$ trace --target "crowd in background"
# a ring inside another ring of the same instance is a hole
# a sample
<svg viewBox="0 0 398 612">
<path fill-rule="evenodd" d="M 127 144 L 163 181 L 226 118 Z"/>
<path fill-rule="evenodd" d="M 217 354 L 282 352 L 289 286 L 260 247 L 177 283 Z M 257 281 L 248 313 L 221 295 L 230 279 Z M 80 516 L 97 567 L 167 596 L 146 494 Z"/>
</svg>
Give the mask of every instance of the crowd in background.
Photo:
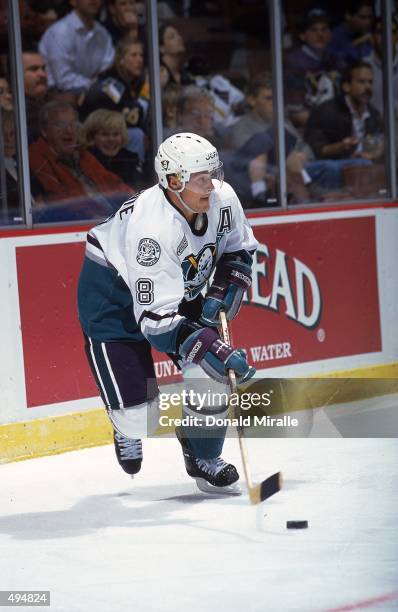
<svg viewBox="0 0 398 612">
<path fill-rule="evenodd" d="M 145 3 L 132 0 L 20 0 L 24 77 L 33 215 L 36 222 L 81 220 L 103 217 L 114 212 L 127 197 L 153 182 L 148 51 Z M 347 0 L 342 7 L 330 1 L 310 1 L 283 2 L 284 29 L 283 42 L 286 165 L 288 201 L 293 204 L 377 196 L 385 192 L 385 171 L 382 28 L 378 2 L 363 0 Z M 207 138 L 219 149 L 227 180 L 234 186 L 245 208 L 277 206 L 278 180 L 269 35 L 265 2 L 250 1 L 176 2 L 159 2 L 159 48 L 164 137 L 180 131 L 193 131 Z M 21 221 L 21 206 L 18 196 L 16 154 L 7 27 L 6 1 L 0 1 L 0 104 L 5 164 L 1 189 L 7 196 L 5 209 L 8 221 Z M 394 102 L 398 105 L 398 21 L 392 20 L 394 58 Z"/>
</svg>

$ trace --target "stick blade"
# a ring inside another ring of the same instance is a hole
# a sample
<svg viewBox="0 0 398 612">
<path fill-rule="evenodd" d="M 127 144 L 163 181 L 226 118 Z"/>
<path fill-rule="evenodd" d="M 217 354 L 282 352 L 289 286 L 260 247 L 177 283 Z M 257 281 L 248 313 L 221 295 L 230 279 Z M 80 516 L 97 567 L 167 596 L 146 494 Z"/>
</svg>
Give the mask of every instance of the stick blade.
<svg viewBox="0 0 398 612">
<path fill-rule="evenodd" d="M 277 472 L 265 480 L 261 483 L 252 487 L 249 491 L 250 502 L 254 505 L 262 502 L 281 490 L 282 486 L 282 476 L 281 472 Z"/>
</svg>

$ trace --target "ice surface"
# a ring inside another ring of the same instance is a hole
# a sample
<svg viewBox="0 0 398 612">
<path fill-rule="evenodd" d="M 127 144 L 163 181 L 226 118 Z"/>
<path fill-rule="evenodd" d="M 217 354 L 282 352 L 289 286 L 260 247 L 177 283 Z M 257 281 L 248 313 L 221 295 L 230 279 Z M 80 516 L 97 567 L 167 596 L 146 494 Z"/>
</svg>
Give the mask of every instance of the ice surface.
<svg viewBox="0 0 398 612">
<path fill-rule="evenodd" d="M 152 439 L 144 441 L 144 462 L 141 472 L 132 481 L 117 465 L 112 445 L 0 466 L 0 589 L 51 590 L 51 608 L 37 608 L 53 612 L 206 611 L 318 612 L 339 608 L 349 609 L 398 610 L 398 443 L 396 439 L 292 438 L 288 439 L 250 439 L 248 445 L 254 480 L 259 481 L 279 469 L 284 473 L 285 489 L 258 507 L 250 506 L 246 495 L 236 498 L 209 498 L 198 492 L 192 480 L 186 475 L 179 445 L 175 439 Z M 240 465 L 239 447 L 236 439 L 228 439 L 222 456 Z M 309 529 L 298 531 L 286 530 L 286 520 L 308 519 Z"/>
</svg>

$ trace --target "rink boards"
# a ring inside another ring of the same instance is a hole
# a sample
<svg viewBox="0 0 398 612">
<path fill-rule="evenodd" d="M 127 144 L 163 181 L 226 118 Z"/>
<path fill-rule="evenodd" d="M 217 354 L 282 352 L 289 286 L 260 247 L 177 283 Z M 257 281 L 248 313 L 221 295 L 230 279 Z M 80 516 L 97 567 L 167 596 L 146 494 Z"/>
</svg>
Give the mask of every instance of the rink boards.
<svg viewBox="0 0 398 612">
<path fill-rule="evenodd" d="M 273 377 L 320 376 L 398 377 L 398 282 L 396 272 L 398 257 L 398 208 L 394 204 L 381 207 L 345 207 L 301 213 L 252 215 L 250 221 L 259 244 L 253 267 L 253 285 L 237 321 L 231 326 L 235 344 L 246 349 L 250 361 L 261 374 Z M 0 426 L 1 461 L 101 443 L 109 440 L 109 428 L 85 359 L 81 333 L 76 315 L 76 287 L 83 256 L 86 227 L 70 227 L 29 231 L 1 232 L 0 237 L 1 265 L 0 282 L 2 296 L 0 324 L 3 347 L 0 357 L 1 396 L 2 400 Z M 154 352 L 157 376 L 162 385 L 178 380 L 178 373 L 165 356 Z"/>
</svg>

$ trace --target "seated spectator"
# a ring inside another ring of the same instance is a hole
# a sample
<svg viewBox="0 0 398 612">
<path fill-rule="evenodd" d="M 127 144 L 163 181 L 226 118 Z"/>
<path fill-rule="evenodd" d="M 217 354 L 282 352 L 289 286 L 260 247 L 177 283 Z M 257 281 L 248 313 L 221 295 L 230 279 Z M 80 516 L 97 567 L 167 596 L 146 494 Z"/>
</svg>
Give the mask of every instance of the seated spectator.
<svg viewBox="0 0 398 612">
<path fill-rule="evenodd" d="M 2 124 L 2 129 L 4 152 L 5 187 L 6 187 L 5 193 L 1 193 L 1 207 L 0 212 L 1 214 L 0 221 L 5 224 L 19 222 L 23 222 L 22 213 L 22 208 L 19 196 L 18 180 L 16 156 L 16 149 L 14 127 L 14 119 L 12 110 L 4 110 L 1 112 Z"/>
<path fill-rule="evenodd" d="M 373 72 L 373 93 L 371 102 L 381 115 L 384 115 L 383 78 L 383 60 L 382 37 L 382 22 L 381 18 L 376 18 L 373 29 L 373 51 L 365 60 L 372 66 Z M 395 16 L 392 20 L 393 65 L 393 97 L 396 114 L 398 111 L 398 21 Z"/>
<path fill-rule="evenodd" d="M 310 116 L 306 127 L 305 138 L 319 160 L 328 160 L 329 171 L 335 173 L 335 180 L 336 186 L 344 186 L 344 177 L 348 175 L 347 169 L 357 165 L 356 175 L 360 181 L 361 166 L 371 166 L 375 163 L 383 161 L 384 148 L 383 139 L 383 126 L 380 114 L 370 103 L 373 86 L 373 72 L 371 66 L 365 62 L 360 62 L 352 65 L 343 76 L 342 83 L 342 95 L 319 106 Z M 382 188 L 383 173 L 379 173 L 374 186 L 375 193 Z M 348 189 L 352 188 L 350 182 L 346 180 Z"/>
<path fill-rule="evenodd" d="M 70 0 L 70 4 L 74 9 L 64 17 L 49 27 L 40 40 L 39 49 L 47 64 L 49 88 L 55 87 L 62 91 L 69 91 L 80 93 L 87 90 L 94 79 L 111 65 L 114 57 L 114 51 L 111 38 L 106 30 L 95 18 L 102 4 L 101 0 Z"/>
<path fill-rule="evenodd" d="M 173 130 L 165 133 L 169 134 L 187 131 L 195 133 L 209 140 L 217 149 L 222 149 L 224 145 L 224 135 L 219 129 L 214 120 L 215 112 L 215 105 L 214 100 L 211 94 L 207 89 L 201 88 L 195 85 L 188 85 L 182 89 L 177 102 L 177 127 Z"/>
<path fill-rule="evenodd" d="M 40 133 L 39 128 L 39 116 L 40 110 L 45 103 L 49 101 L 48 82 L 46 64 L 42 56 L 33 47 L 32 49 L 24 51 L 22 55 L 23 61 L 25 98 L 27 119 L 28 137 L 29 144 L 38 138 Z"/>
<path fill-rule="evenodd" d="M 340 25 L 333 29 L 332 36 L 329 46 L 329 50 L 338 59 L 339 63 L 343 69 L 348 67 L 351 63 L 361 61 L 370 54 L 372 50 L 372 41 L 371 30 L 373 15 L 373 2 L 370 0 L 348 0 L 345 4 L 345 15 L 344 22 Z"/>
<path fill-rule="evenodd" d="M 37 193 L 31 192 L 45 203 L 44 214 L 50 205 L 55 205 L 55 218 L 45 214 L 39 220 L 58 220 L 90 218 L 107 215 L 116 210 L 132 191 L 130 187 L 122 182 L 119 177 L 105 169 L 96 158 L 78 143 L 78 117 L 75 109 L 69 102 L 53 101 L 46 104 L 41 110 L 40 119 L 41 137 L 29 147 L 30 165 L 32 174 L 41 190 Z"/>
<path fill-rule="evenodd" d="M 186 63 L 186 70 L 192 79 L 192 83 L 202 88 L 208 89 L 211 93 L 214 101 L 214 121 L 221 126 L 226 128 L 235 123 L 237 116 L 242 110 L 243 104 L 245 97 L 242 91 L 232 84 L 230 80 L 221 74 L 211 72 L 210 65 L 202 56 L 194 56 Z"/>
<path fill-rule="evenodd" d="M 0 106 L 3 111 L 12 111 L 13 107 L 13 100 L 12 95 L 8 81 L 5 76 L 0 76 Z"/>
<path fill-rule="evenodd" d="M 230 142 L 232 148 L 239 148 L 245 144 L 250 138 L 259 132 L 267 130 L 272 127 L 273 113 L 273 103 L 272 78 L 269 73 L 264 73 L 259 75 L 250 81 L 247 89 L 246 98 L 246 102 L 249 110 L 241 116 L 235 124 L 231 127 L 229 136 Z"/>
<path fill-rule="evenodd" d="M 285 122 L 285 135 L 287 184 L 291 203 L 301 203 L 315 199 L 328 199 L 343 196 L 345 173 L 346 167 L 371 165 L 373 159 L 379 159 L 382 154 L 380 143 L 381 122 L 379 120 L 377 131 L 373 133 L 375 140 L 370 141 L 370 137 L 364 138 L 363 150 L 348 160 L 343 154 L 341 160 L 327 155 L 317 155 L 320 159 L 314 160 L 312 150 L 308 145 L 314 144 L 315 153 L 319 153 L 315 143 L 308 137 L 304 143 L 298 133 L 289 122 Z M 238 149 L 223 158 L 226 175 L 240 194 L 246 204 L 253 206 L 275 203 L 275 184 L 277 180 L 276 169 L 275 137 L 272 125 L 273 111 L 271 82 L 263 91 L 268 99 L 263 110 L 263 130 L 252 134 L 250 139 L 237 141 Z M 350 108 L 357 108 L 355 105 L 363 102 L 369 94 L 366 88 L 369 84 L 366 79 L 371 79 L 371 71 L 369 65 L 359 64 L 359 75 L 354 67 L 354 85 L 343 85 L 351 95 L 348 101 Z M 337 134 L 343 120 L 330 110 L 332 102 L 326 102 L 317 109 L 325 109 L 323 116 L 325 124 L 331 135 Z M 351 115 L 347 105 L 349 123 L 348 130 L 351 135 Z M 354 123 L 361 132 L 360 119 Z M 351 70 L 343 79 L 350 81 Z M 378 116 L 377 112 L 373 111 L 374 116 Z"/>
<path fill-rule="evenodd" d="M 257 134 L 267 132 L 273 127 L 274 111 L 272 84 L 272 76 L 268 73 L 263 73 L 254 78 L 249 84 L 247 100 L 250 110 L 241 117 L 230 129 L 228 136 L 229 141 L 234 149 L 240 148 L 251 138 Z M 304 162 L 312 160 L 314 156 L 310 148 L 303 140 L 298 131 L 290 121 L 286 120 L 285 125 L 286 132 L 292 137 L 295 149 L 290 152 L 293 156 L 296 151 L 300 151 L 300 158 L 304 152 Z M 268 132 L 268 134 L 273 134 L 273 132 Z"/>
<path fill-rule="evenodd" d="M 83 120 L 92 112 L 100 108 L 121 112 L 124 116 L 129 135 L 128 149 L 138 154 L 142 162 L 145 157 L 145 147 L 144 138 L 147 127 L 148 109 L 148 101 L 141 94 L 145 81 L 144 50 L 141 42 L 133 41 L 129 36 L 121 40 L 117 45 L 114 64 L 111 68 L 98 77 L 87 93 L 80 108 L 80 115 Z"/>
<path fill-rule="evenodd" d="M 136 4 L 135 0 L 108 0 L 107 5 L 107 17 L 103 24 L 112 38 L 115 48 L 117 44 L 124 36 L 129 35 L 131 39 L 139 40 L 139 27 L 136 9 Z"/>
<path fill-rule="evenodd" d="M 58 18 L 58 14 L 54 7 L 54 3 L 50 0 L 39 0 L 38 2 L 34 0 L 20 0 L 19 4 L 22 35 L 23 42 L 32 46 L 36 45 L 43 34 Z"/>
<path fill-rule="evenodd" d="M 142 167 L 137 154 L 128 151 L 125 147 L 128 141 L 128 135 L 125 120 L 121 113 L 99 109 L 88 116 L 83 126 L 83 132 L 84 140 L 89 152 L 93 154 L 100 163 L 108 170 L 119 176 L 122 181 L 127 184 L 135 190 L 143 185 L 143 176 Z"/>
<path fill-rule="evenodd" d="M 173 131 L 177 128 L 177 102 L 179 97 L 181 93 L 181 86 L 174 83 L 170 83 L 165 89 L 162 94 L 162 109 L 163 125 L 163 129 L 171 133 Z"/>
<path fill-rule="evenodd" d="M 277 205 L 276 192 L 277 175 L 276 158 L 275 133 L 273 128 L 256 133 L 240 147 L 232 152 L 222 153 L 221 157 L 224 163 L 226 181 L 230 182 L 242 200 L 242 205 L 247 208 Z M 307 185 L 312 181 L 306 170 L 308 158 L 308 153 L 300 147 L 296 136 L 289 130 L 285 128 L 285 136 L 287 183 L 290 203 L 300 203 L 309 202 L 311 198 Z"/>
<path fill-rule="evenodd" d="M 288 52 L 285 59 L 285 89 L 286 103 L 290 118 L 297 127 L 305 126 L 311 109 L 325 101 L 334 97 L 335 91 L 335 82 L 338 75 L 339 65 L 336 57 L 327 49 L 332 35 L 327 14 L 323 11 L 314 9 L 309 11 L 303 20 L 298 24 L 298 35 L 301 44 Z"/>
<path fill-rule="evenodd" d="M 160 65 L 161 71 L 161 79 L 163 83 L 176 83 L 182 85 L 187 85 L 193 82 L 192 78 L 187 71 L 184 64 L 186 50 L 183 38 L 177 28 L 170 24 L 166 24 L 160 27 L 159 32 Z"/>
<path fill-rule="evenodd" d="M 383 151 L 378 146 L 374 152 L 364 150 L 365 141 L 367 136 L 382 137 L 383 129 L 380 114 L 370 103 L 373 92 L 373 69 L 367 62 L 360 62 L 351 66 L 344 75 L 342 81 L 342 95 L 324 103 L 314 110 L 310 116 L 306 128 L 305 139 L 311 147 L 318 159 L 336 159 L 359 158 L 373 160 L 380 158 Z"/>
</svg>

